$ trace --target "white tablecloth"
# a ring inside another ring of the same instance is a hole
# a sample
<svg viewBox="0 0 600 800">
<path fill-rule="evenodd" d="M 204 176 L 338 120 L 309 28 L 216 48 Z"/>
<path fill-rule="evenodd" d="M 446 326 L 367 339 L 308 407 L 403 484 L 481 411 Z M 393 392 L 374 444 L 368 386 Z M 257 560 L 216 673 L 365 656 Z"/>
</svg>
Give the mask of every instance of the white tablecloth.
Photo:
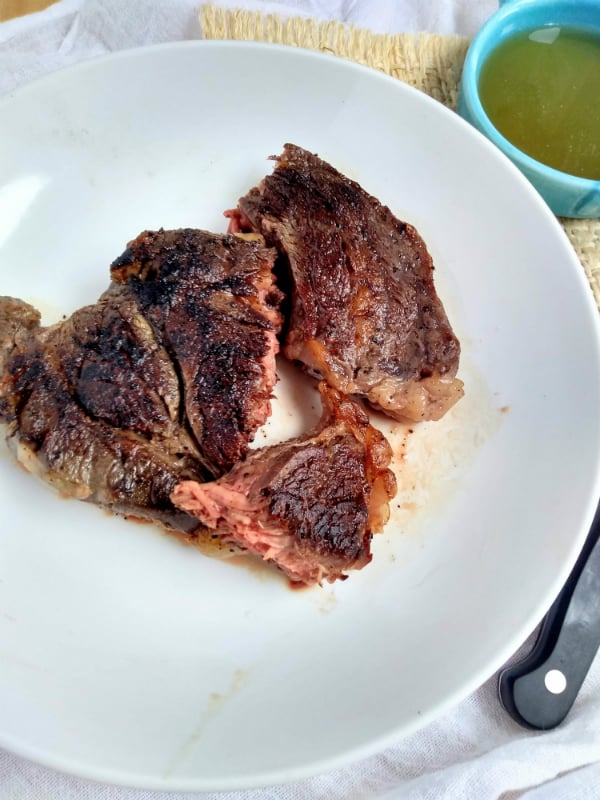
<svg viewBox="0 0 600 800">
<path fill-rule="evenodd" d="M 544 733 L 526 731 L 515 724 L 498 704 L 495 677 L 441 719 L 371 758 L 302 783 L 261 790 L 218 794 L 166 794 L 107 786 L 54 772 L 0 749 L 0 798 L 9 800 L 80 800 L 176 800 L 183 797 L 210 800 L 350 800 L 382 796 L 410 800 L 582 800 L 600 797 L 600 660 L 596 659 L 571 714 L 560 728 Z M 0 24 L 0 94 L 45 73 L 94 55 L 142 44 L 202 37 L 197 16 L 198 3 L 191 0 L 135 0 L 130 4 L 117 0 L 64 0 L 43 12 Z M 473 35 L 496 8 L 494 0 L 288 0 L 277 2 L 254 0 L 232 0 L 221 5 L 344 20 L 379 32 L 424 31 Z"/>
</svg>

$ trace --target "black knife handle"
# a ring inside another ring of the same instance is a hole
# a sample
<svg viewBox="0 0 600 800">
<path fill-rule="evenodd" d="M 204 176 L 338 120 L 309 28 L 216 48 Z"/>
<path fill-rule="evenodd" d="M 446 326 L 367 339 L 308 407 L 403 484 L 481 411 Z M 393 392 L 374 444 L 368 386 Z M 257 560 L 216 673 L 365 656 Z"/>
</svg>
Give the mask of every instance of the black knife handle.
<svg viewBox="0 0 600 800">
<path fill-rule="evenodd" d="M 544 619 L 536 642 L 532 650 L 524 660 L 505 669 L 499 674 L 498 687 L 500 698 L 506 710 L 518 723 L 526 727 L 543 730 L 555 727 L 562 722 L 570 710 L 600 645 L 600 506 L 580 555 L 565 585 Z"/>
</svg>

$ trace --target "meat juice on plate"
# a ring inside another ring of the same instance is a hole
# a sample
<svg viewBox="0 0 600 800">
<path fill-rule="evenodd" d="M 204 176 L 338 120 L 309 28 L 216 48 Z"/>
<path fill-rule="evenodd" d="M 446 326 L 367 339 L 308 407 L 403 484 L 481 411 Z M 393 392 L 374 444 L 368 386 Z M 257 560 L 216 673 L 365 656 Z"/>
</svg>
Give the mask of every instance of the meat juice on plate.
<svg viewBox="0 0 600 800">
<path fill-rule="evenodd" d="M 419 541 L 423 535 L 435 537 L 436 520 L 440 518 L 481 447 L 499 428 L 506 410 L 501 398 L 493 395 L 478 369 L 470 362 L 467 351 L 463 358 L 460 374 L 465 383 L 465 395 L 441 420 L 416 423 L 401 423 L 365 406 L 372 425 L 381 431 L 391 445 L 393 456 L 390 466 L 396 477 L 399 491 L 390 503 L 390 518 L 382 533 L 375 535 L 372 544 L 375 562 L 387 558 L 397 563 L 410 540 Z M 315 382 L 307 381 L 297 367 L 281 358 L 278 367 L 279 380 L 275 386 L 271 417 L 258 432 L 252 447 L 274 444 L 301 433 L 312 426 L 320 416 L 320 401 Z M 338 583 L 319 590 L 328 597 L 334 594 Z M 259 564 L 253 567 L 261 577 L 268 577 L 268 572 Z M 332 601 L 321 611 L 330 611 L 335 606 Z M 245 566 L 244 559 L 240 558 L 238 564 Z M 373 563 L 365 568 L 372 569 Z"/>
</svg>

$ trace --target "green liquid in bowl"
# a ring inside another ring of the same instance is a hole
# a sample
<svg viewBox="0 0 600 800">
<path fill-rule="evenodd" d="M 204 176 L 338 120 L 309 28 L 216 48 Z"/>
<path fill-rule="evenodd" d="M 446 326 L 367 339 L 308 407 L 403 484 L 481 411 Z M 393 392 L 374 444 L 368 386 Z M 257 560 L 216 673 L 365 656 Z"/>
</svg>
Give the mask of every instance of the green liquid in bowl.
<svg viewBox="0 0 600 800">
<path fill-rule="evenodd" d="M 600 180 L 600 34 L 582 29 L 549 26 L 520 33 L 506 40 L 491 53 L 482 68 L 478 86 L 481 102 L 491 122 L 512 144 L 538 161 L 569 174 L 590 179 Z"/>
</svg>

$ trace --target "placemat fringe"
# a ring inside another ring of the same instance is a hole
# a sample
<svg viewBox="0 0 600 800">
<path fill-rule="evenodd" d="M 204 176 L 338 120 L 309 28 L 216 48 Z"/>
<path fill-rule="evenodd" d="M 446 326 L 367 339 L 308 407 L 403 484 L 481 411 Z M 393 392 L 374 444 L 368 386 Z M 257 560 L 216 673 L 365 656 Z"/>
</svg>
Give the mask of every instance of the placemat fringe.
<svg viewBox="0 0 600 800">
<path fill-rule="evenodd" d="M 469 41 L 466 37 L 425 34 L 382 35 L 334 21 L 320 22 L 311 18 L 293 17 L 284 19 L 278 14 L 263 15 L 259 12 L 225 9 L 211 5 L 203 5 L 200 10 L 200 21 L 205 38 L 256 41 L 278 43 L 315 50 L 345 58 L 376 69 L 413 85 L 454 108 L 456 104 L 457 86 Z"/>
</svg>

